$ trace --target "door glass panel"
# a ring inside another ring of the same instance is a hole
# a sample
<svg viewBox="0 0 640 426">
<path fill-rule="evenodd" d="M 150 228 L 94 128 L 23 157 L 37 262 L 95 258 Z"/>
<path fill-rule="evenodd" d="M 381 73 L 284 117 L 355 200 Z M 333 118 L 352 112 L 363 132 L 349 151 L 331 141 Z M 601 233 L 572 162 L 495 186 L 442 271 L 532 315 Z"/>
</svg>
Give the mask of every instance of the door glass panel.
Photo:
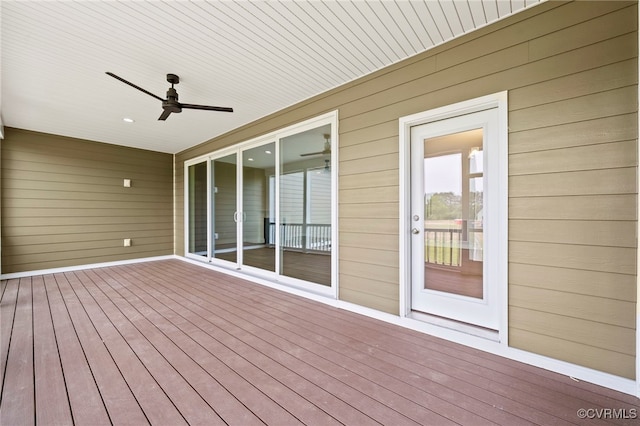
<svg viewBox="0 0 640 426">
<path fill-rule="evenodd" d="M 424 289 L 483 299 L 483 202 L 482 151 L 482 130 L 474 130 L 431 139 L 424 140 L 424 244 L 425 248 L 424 271 Z"/>
<path fill-rule="evenodd" d="M 189 243 L 188 252 L 195 255 L 208 257 L 207 244 L 207 165 L 205 161 L 188 167 L 189 190 L 188 197 L 188 221 Z"/>
<path fill-rule="evenodd" d="M 272 182 L 275 171 L 275 142 L 243 151 L 243 185 L 242 198 L 243 202 L 242 217 L 243 232 L 242 236 L 243 248 L 243 264 L 275 272 L 275 214 L 270 206 L 274 205 L 275 189 Z"/>
<path fill-rule="evenodd" d="M 329 142 L 331 126 L 326 125 L 284 138 L 280 140 L 279 208 L 280 256 L 280 274 L 290 277 L 329 286 L 331 285 L 331 149 Z"/>
<path fill-rule="evenodd" d="M 482 262 L 483 258 L 483 205 L 484 196 L 483 189 L 483 162 L 484 158 L 482 149 L 473 147 L 470 151 L 469 156 L 469 226 L 468 230 L 469 242 L 469 259 L 472 261 Z"/>
<path fill-rule="evenodd" d="M 237 194 L 236 173 L 237 165 L 236 154 L 231 154 L 211 161 L 212 172 L 212 208 L 213 214 L 212 221 L 213 225 L 212 234 L 212 243 L 213 257 L 232 262 L 237 262 L 237 247 L 236 214 Z"/>
</svg>

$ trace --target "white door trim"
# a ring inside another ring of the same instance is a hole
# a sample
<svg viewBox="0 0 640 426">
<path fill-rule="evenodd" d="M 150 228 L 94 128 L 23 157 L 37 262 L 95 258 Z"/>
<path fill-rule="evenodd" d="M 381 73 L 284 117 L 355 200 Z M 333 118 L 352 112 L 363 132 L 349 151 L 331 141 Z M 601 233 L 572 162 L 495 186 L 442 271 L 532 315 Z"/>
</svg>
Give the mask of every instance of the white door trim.
<svg viewBox="0 0 640 426">
<path fill-rule="evenodd" d="M 399 156 L 400 216 L 399 222 L 400 258 L 400 292 L 399 311 L 401 317 L 409 317 L 411 313 L 411 191 L 410 173 L 411 161 L 410 155 L 411 128 L 420 125 L 492 108 L 498 108 L 498 125 L 497 136 L 499 140 L 498 151 L 494 153 L 498 159 L 498 170 L 492 171 L 498 175 L 498 187 L 497 213 L 501 227 L 501 231 L 498 237 L 498 251 L 499 258 L 504 259 L 497 268 L 496 274 L 500 282 L 498 289 L 498 304 L 500 312 L 498 335 L 499 345 L 508 346 L 507 337 L 508 324 L 507 313 L 507 248 L 508 240 L 507 233 L 508 215 L 507 184 L 508 180 L 507 169 L 507 139 L 508 135 L 507 120 L 508 113 L 507 102 L 507 92 L 505 91 L 407 116 L 399 119 Z"/>
</svg>

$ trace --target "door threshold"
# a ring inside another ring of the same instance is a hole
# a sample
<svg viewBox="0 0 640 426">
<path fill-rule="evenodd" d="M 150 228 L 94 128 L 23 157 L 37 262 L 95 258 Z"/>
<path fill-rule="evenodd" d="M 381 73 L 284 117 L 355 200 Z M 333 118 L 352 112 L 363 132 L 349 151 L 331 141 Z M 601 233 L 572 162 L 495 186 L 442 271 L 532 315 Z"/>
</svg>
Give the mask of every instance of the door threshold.
<svg viewBox="0 0 640 426">
<path fill-rule="evenodd" d="M 407 318 L 409 318 L 458 332 L 474 336 L 497 342 L 500 342 L 499 331 L 462 322 L 417 311 L 411 311 Z"/>
</svg>

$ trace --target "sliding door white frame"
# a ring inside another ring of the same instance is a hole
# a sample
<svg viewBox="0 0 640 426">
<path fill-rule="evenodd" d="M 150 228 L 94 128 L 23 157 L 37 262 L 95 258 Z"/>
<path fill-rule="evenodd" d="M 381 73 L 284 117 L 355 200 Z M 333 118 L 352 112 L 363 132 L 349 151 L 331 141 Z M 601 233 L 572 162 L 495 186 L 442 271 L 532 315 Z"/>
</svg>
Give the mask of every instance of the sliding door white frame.
<svg viewBox="0 0 640 426">
<path fill-rule="evenodd" d="M 337 201 L 338 191 L 338 111 L 333 111 L 322 115 L 246 141 L 236 145 L 213 152 L 185 161 L 184 166 L 184 225 L 185 257 L 214 264 L 218 266 L 230 268 L 229 262 L 218 262 L 213 257 L 211 251 L 212 220 L 211 205 L 211 192 L 209 187 L 207 204 L 209 209 L 207 218 L 208 254 L 206 258 L 189 253 L 189 187 L 188 170 L 190 166 L 207 160 L 207 167 L 208 185 L 211 185 L 211 160 L 237 152 L 236 182 L 237 192 L 237 212 L 240 217 L 243 211 L 242 188 L 242 153 L 249 149 L 276 141 L 276 170 L 275 174 L 276 182 L 276 206 L 279 202 L 280 156 L 280 140 L 321 126 L 330 125 L 331 129 L 329 141 L 332 147 L 330 156 L 331 190 L 331 286 L 325 286 L 282 275 L 276 268 L 276 273 L 242 265 L 242 250 L 238 246 L 238 262 L 233 265 L 233 269 L 289 286 L 336 299 L 338 294 L 338 205 Z M 240 220 L 237 228 L 238 244 L 242 244 L 242 224 Z M 276 207 L 276 222 L 280 223 L 280 208 Z M 280 234 L 276 231 L 276 247 L 280 247 Z M 276 265 L 280 265 L 279 250 L 276 250 Z"/>
</svg>

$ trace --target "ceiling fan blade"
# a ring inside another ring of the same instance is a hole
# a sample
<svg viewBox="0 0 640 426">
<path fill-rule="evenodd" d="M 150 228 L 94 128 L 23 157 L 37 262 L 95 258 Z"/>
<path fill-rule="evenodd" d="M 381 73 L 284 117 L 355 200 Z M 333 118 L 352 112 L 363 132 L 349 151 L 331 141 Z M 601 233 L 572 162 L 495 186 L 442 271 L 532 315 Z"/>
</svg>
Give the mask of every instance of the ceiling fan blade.
<svg viewBox="0 0 640 426">
<path fill-rule="evenodd" d="M 209 106 L 201 105 L 189 104 L 181 103 L 180 105 L 182 108 L 189 109 L 206 110 L 224 112 L 233 112 L 233 108 L 227 107 Z"/>
<path fill-rule="evenodd" d="M 166 100 L 162 98 L 138 86 L 114 74 L 110 72 L 106 72 L 106 74 L 130 86 L 140 91 L 157 99 L 161 101 L 165 101 Z"/>
<path fill-rule="evenodd" d="M 165 121 L 169 116 L 172 112 L 171 109 L 165 108 L 162 113 L 158 120 Z"/>
<path fill-rule="evenodd" d="M 318 151 L 320 152 L 314 152 L 301 154 L 299 155 L 303 157 L 306 156 L 311 156 L 324 154 L 327 152 L 323 151 Z"/>
</svg>

